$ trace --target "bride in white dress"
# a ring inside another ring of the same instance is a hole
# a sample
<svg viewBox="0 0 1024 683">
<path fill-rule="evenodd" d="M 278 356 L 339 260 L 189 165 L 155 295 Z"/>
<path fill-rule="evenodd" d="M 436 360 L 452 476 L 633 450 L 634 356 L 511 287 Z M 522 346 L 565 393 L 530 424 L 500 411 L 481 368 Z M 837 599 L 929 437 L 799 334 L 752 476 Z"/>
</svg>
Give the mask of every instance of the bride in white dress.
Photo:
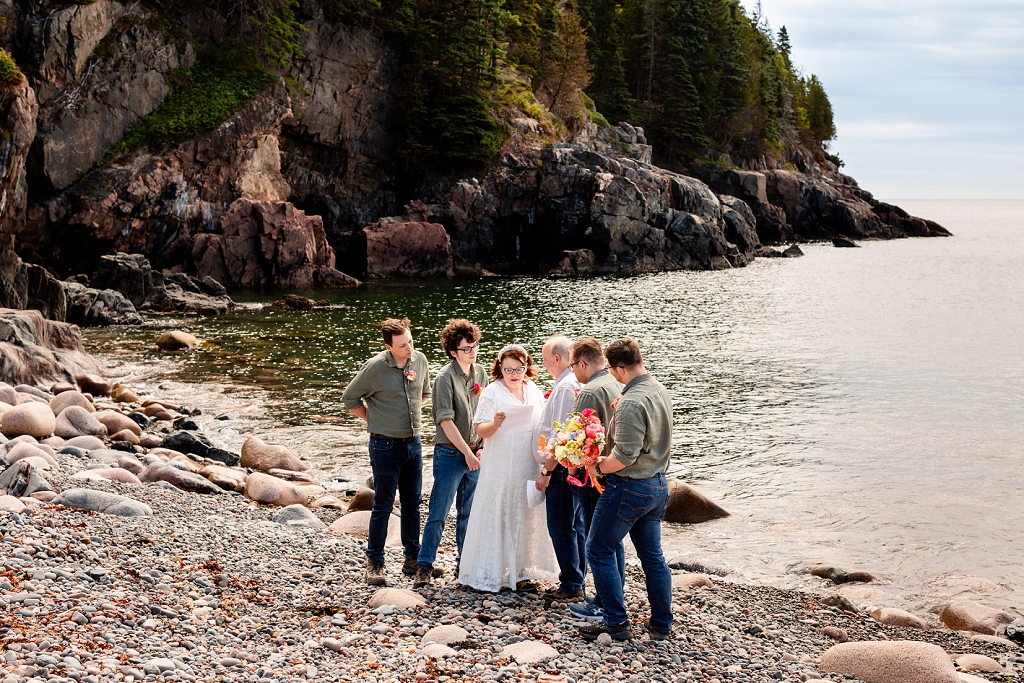
<svg viewBox="0 0 1024 683">
<path fill-rule="evenodd" d="M 546 524 L 546 509 L 544 505 L 528 508 L 526 482 L 537 478 L 538 466 L 532 452 L 533 428 L 541 413 L 544 397 L 531 378 L 538 376 L 533 361 L 522 346 L 514 344 L 502 348 L 492 368 L 492 376 L 497 380 L 482 390 L 474 420 L 478 434 L 484 439 L 479 478 L 468 523 L 458 582 L 478 590 L 496 592 L 505 587 L 515 590 L 519 582 L 535 579 L 555 580 L 559 571 Z M 504 424 L 508 414 L 522 413 L 524 407 L 532 407 L 532 413 Z"/>
</svg>

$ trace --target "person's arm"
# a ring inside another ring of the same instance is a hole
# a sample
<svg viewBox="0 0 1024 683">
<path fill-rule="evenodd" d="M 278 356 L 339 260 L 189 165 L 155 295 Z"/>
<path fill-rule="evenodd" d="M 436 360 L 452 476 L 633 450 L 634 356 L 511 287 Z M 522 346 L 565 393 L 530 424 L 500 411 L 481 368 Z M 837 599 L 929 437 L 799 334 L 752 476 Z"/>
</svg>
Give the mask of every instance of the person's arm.
<svg viewBox="0 0 1024 683">
<path fill-rule="evenodd" d="M 359 371 L 346 388 L 343 393 L 342 400 L 343 404 L 354 414 L 362 420 L 366 421 L 366 407 L 363 400 L 374 393 L 369 378 L 370 371 L 369 371 L 372 361 L 368 361 Z"/>
<path fill-rule="evenodd" d="M 483 423 L 476 423 L 476 430 L 478 435 L 483 439 L 488 439 L 496 433 L 505 419 L 505 413 L 499 411 L 494 413 L 494 417 L 491 421 Z"/>
<path fill-rule="evenodd" d="M 429 366 L 424 356 L 423 369 L 424 379 L 422 392 L 421 403 L 426 403 L 430 396 L 431 390 L 430 375 Z"/>
<path fill-rule="evenodd" d="M 610 455 L 601 460 L 598 467 L 599 471 L 610 474 L 621 470 L 635 463 L 642 449 L 648 422 L 641 406 L 635 403 L 624 404 L 620 403 L 616 409 L 614 437 L 614 446 Z"/>
<path fill-rule="evenodd" d="M 462 435 L 452 419 L 446 419 L 441 421 L 439 425 L 454 447 L 458 449 L 463 455 L 470 471 L 477 470 L 480 466 L 480 460 L 465 441 Z"/>
<path fill-rule="evenodd" d="M 359 418 L 366 422 L 367 418 L 367 411 L 365 405 L 362 404 L 357 407 L 351 408 L 351 412 Z"/>
</svg>

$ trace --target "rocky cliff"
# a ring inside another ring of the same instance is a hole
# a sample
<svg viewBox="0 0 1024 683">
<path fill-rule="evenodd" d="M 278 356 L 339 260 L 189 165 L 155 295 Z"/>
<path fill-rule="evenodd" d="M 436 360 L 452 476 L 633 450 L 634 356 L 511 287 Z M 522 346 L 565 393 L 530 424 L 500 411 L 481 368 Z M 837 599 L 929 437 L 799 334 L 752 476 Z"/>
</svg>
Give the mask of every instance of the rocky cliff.
<svg viewBox="0 0 1024 683">
<path fill-rule="evenodd" d="M 159 148 L 112 149 L 165 103 L 184 72 L 236 34 L 232 17 L 202 3 L 170 20 L 145 3 L 0 0 L 0 41 L 26 75 L 0 97 L 0 120 L 7 122 L 0 151 L 0 229 L 23 259 L 46 267 L 34 276 L 12 251 L 3 259 L 4 305 L 29 307 L 44 298 L 47 315 L 61 316 L 51 276 L 94 275 L 104 255 L 137 253 L 159 270 L 211 279 L 227 287 L 325 287 L 357 284 L 353 277 L 438 276 L 492 272 L 573 274 L 740 267 L 750 262 L 764 245 L 806 239 L 946 235 L 941 227 L 878 201 L 834 168 L 803 162 L 802 167 L 746 168 L 700 165 L 677 172 L 653 166 L 644 130 L 625 124 L 606 129 L 588 121 L 558 134 L 514 106 L 506 113 L 511 136 L 499 161 L 475 177 L 445 176 L 401 180 L 393 130 L 400 101 L 394 88 L 399 50 L 369 26 L 346 25 L 312 0 L 299 8 L 301 54 L 269 85 L 209 132 Z M 77 310 L 102 300 L 112 310 L 123 304 L 75 290 Z"/>
</svg>

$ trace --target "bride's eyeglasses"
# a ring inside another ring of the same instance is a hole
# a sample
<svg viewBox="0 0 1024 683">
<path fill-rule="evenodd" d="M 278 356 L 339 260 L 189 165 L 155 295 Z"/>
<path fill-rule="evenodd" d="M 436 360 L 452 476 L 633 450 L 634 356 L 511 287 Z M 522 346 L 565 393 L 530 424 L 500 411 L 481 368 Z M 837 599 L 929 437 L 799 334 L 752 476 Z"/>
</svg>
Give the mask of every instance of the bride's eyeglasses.
<svg viewBox="0 0 1024 683">
<path fill-rule="evenodd" d="M 502 367 L 501 369 L 504 374 L 509 375 L 523 375 L 526 370 L 526 366 L 522 366 L 514 368 Z"/>
</svg>

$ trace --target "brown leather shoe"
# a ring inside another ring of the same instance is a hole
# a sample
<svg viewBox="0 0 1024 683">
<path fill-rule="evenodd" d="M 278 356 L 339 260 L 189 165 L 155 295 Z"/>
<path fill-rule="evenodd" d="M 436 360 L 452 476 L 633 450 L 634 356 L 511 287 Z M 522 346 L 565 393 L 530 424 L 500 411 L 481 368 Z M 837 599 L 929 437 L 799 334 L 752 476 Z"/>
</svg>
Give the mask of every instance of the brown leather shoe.
<svg viewBox="0 0 1024 683">
<path fill-rule="evenodd" d="M 554 601 L 567 603 L 574 602 L 581 602 L 585 597 L 583 589 L 575 591 L 566 591 L 560 588 L 556 589 L 547 591 L 543 595 L 544 598 Z"/>
<path fill-rule="evenodd" d="M 416 558 L 405 555 L 403 565 L 401 570 L 404 575 L 411 576 L 415 576 L 419 568 L 418 562 Z"/>
<path fill-rule="evenodd" d="M 367 585 L 372 585 L 383 586 L 387 585 L 386 576 L 386 569 L 384 564 L 370 558 L 367 558 L 365 577 Z"/>
<path fill-rule="evenodd" d="M 418 588 L 430 586 L 432 582 L 432 577 L 433 571 L 431 567 L 427 566 L 420 566 L 418 569 L 413 582 L 413 587 Z"/>
</svg>

